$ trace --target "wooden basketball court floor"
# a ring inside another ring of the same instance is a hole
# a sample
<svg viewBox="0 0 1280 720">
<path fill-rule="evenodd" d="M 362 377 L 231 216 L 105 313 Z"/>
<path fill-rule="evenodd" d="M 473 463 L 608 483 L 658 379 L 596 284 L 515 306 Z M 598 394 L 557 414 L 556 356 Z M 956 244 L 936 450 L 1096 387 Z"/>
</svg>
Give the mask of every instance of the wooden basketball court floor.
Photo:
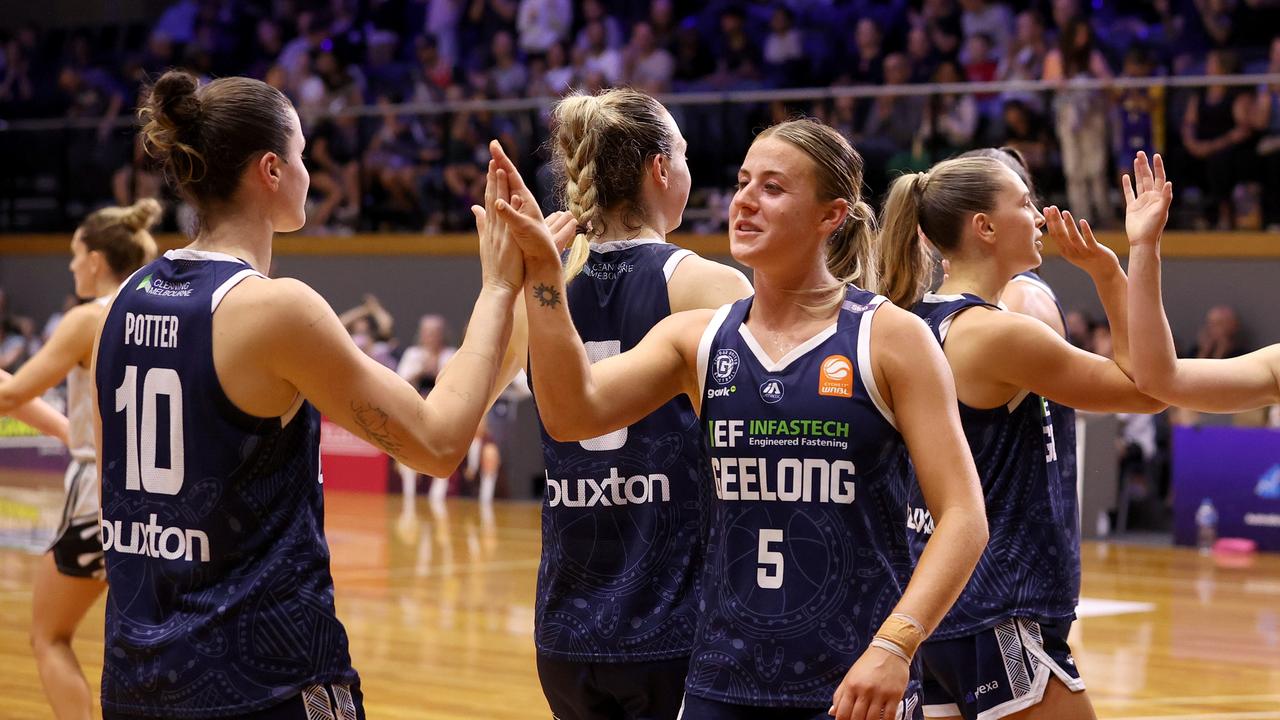
<svg viewBox="0 0 1280 720">
<path fill-rule="evenodd" d="M 435 513 L 424 499 L 404 508 L 399 497 L 332 492 L 328 495 L 326 524 L 332 552 L 339 615 L 347 627 L 370 718 L 503 719 L 550 718 L 536 678 L 532 640 L 534 595 L 540 543 L 539 506 L 531 503 L 498 503 L 490 514 L 467 500 L 451 500 Z M 1216 561 L 1192 550 L 1091 542 L 1084 546 L 1084 600 L 1073 636 L 1076 659 L 1101 719 L 1122 720 L 1170 718 L 1206 720 L 1280 719 L 1280 556 L 1259 556 L 1233 564 Z M 49 718 L 27 642 L 32 567 L 39 556 L 20 550 L 2 549 L 0 561 L 0 719 Z M 74 645 L 96 690 L 102 655 L 102 601 L 97 603 Z"/>
</svg>

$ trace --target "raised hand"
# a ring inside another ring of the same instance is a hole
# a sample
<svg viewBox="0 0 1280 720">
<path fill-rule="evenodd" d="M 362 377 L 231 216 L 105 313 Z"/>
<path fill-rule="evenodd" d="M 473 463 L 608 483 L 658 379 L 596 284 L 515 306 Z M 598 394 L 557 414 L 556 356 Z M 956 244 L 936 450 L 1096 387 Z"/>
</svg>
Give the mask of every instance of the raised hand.
<svg viewBox="0 0 1280 720">
<path fill-rule="evenodd" d="M 495 139 L 489 144 L 493 159 L 490 164 L 503 179 L 502 189 L 494 203 L 496 218 L 500 220 L 523 253 L 525 263 L 546 263 L 560 266 L 560 253 L 552 230 L 544 220 L 536 199 L 524 182 L 514 164 Z M 564 226 L 568 222 L 563 217 L 559 219 L 557 231 L 561 233 L 568 232 Z"/>
<path fill-rule="evenodd" d="M 1049 237 L 1055 242 L 1064 258 L 1096 279 L 1121 270 L 1117 256 L 1110 248 L 1098 242 L 1086 220 L 1081 220 L 1077 223 L 1068 211 L 1061 211 L 1055 205 L 1044 209 L 1044 214 Z"/>
<path fill-rule="evenodd" d="M 1153 163 L 1149 164 L 1146 154 L 1140 151 L 1135 157 L 1133 179 L 1126 173 L 1121 182 L 1126 204 L 1125 228 L 1130 245 L 1144 245 L 1158 243 L 1167 221 L 1172 198 L 1172 183 L 1167 181 L 1162 156 L 1155 154 Z"/>
<path fill-rule="evenodd" d="M 485 192 L 485 208 L 476 205 L 471 208 L 476 221 L 483 278 L 485 285 L 517 292 L 522 288 L 524 280 L 524 259 L 517 244 L 512 240 L 507 223 L 500 221 L 497 208 L 502 198 L 511 196 L 506 172 L 500 169 L 493 160 L 488 165 Z"/>
</svg>

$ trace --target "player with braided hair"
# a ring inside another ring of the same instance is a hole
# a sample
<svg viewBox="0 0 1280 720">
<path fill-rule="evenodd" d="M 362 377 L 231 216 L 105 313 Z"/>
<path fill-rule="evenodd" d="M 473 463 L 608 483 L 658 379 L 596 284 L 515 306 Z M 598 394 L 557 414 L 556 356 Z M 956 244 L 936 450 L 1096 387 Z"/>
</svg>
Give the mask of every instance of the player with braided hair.
<svg viewBox="0 0 1280 720">
<path fill-rule="evenodd" d="M 600 718 L 676 718 L 680 705 L 696 623 L 695 585 L 701 568 L 710 470 L 697 418 L 688 399 L 680 396 L 621 430 L 579 442 L 558 442 L 542 429 L 548 483 L 543 510 L 543 543 L 535 621 L 539 675 L 551 709 L 560 720 Z M 666 236 L 680 226 L 691 183 L 685 159 L 686 143 L 669 112 L 652 97 L 633 90 L 615 89 L 596 95 L 576 94 L 555 106 L 551 144 L 564 206 L 577 221 L 579 229 L 563 257 L 567 301 L 574 324 L 594 362 L 633 348 L 655 324 L 677 311 L 721 306 L 751 294 L 741 272 L 667 243 Z M 557 290 L 531 299 L 544 305 L 561 302 Z"/>
</svg>

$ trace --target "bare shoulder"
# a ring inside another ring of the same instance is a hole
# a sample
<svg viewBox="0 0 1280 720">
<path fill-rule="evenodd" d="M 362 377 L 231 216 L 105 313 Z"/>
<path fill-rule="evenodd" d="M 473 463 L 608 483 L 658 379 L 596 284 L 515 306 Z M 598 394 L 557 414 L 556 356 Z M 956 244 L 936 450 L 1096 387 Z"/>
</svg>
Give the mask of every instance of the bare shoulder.
<svg viewBox="0 0 1280 720">
<path fill-rule="evenodd" d="M 246 278 L 228 292 L 215 313 L 215 329 L 224 328 L 229 332 L 268 349 L 282 343 L 292 345 L 305 344 L 309 335 L 343 329 L 332 308 L 320 294 L 303 282 L 290 278 L 271 279 L 255 276 Z"/>
<path fill-rule="evenodd" d="M 1055 300 L 1044 288 L 1033 282 L 1015 281 L 1010 282 L 1005 288 L 1002 298 L 1004 304 L 1011 311 L 1032 317 L 1046 324 L 1060 335 L 1065 336 L 1065 329 Z"/>
<path fill-rule="evenodd" d="M 898 307 L 888 302 L 884 302 L 876 310 L 871 326 L 873 355 L 873 364 L 882 364 L 886 361 L 893 363 L 903 362 L 908 363 L 920 357 L 920 353 L 937 347 L 938 343 L 923 320 L 913 313 Z"/>
<path fill-rule="evenodd" d="M 715 308 L 753 294 L 752 286 L 743 273 L 733 267 L 693 254 L 680 261 L 667 285 L 673 312 L 703 308 Z"/>
</svg>

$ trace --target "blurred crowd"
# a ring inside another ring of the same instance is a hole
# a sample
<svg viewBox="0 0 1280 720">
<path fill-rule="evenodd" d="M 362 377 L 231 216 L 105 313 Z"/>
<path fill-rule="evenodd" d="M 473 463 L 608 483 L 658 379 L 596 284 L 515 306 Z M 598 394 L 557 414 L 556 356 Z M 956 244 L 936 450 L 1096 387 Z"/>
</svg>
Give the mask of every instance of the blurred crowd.
<svg viewBox="0 0 1280 720">
<path fill-rule="evenodd" d="M 73 131 L 0 133 L 6 151 L 22 147 L 0 192 L 11 201 L 0 212 L 0 229 L 55 229 L 73 226 L 78 216 L 95 205 L 164 193 L 162 182 L 130 131 L 114 124 L 136 106 L 147 81 L 168 67 L 183 67 L 207 78 L 241 73 L 266 80 L 293 99 L 304 122 L 312 180 L 309 231 L 322 233 L 386 230 L 464 230 L 471 225 L 468 207 L 482 192 L 486 140 L 499 137 L 554 203 L 541 146 L 547 136 L 545 110 L 421 112 L 447 102 L 559 97 L 566 92 L 626 84 L 657 94 L 831 86 L 891 86 L 927 83 L 1280 73 L 1280 3 L 1275 0 L 1153 0 L 1128 2 L 943 0 L 716 0 L 698 4 L 649 0 L 177 0 L 151 23 L 75 29 L 24 28 L 0 33 L 0 119 L 76 117 L 92 127 Z M 867 159 L 869 190 L 877 197 L 895 171 L 913 170 L 974 146 L 1010 144 L 1024 152 L 1045 195 L 1104 227 L 1119 222 L 1116 178 L 1137 149 L 1163 152 L 1180 180 L 1175 226 L 1199 228 L 1280 228 L 1280 83 L 1271 85 L 988 93 L 722 105 L 671 105 L 689 143 L 695 188 L 690 208 L 697 230 L 719 230 L 728 186 L 754 129 L 799 112 L 819 116 L 848 136 Z M 355 106 L 377 109 L 361 116 L 340 113 Z"/>
</svg>

